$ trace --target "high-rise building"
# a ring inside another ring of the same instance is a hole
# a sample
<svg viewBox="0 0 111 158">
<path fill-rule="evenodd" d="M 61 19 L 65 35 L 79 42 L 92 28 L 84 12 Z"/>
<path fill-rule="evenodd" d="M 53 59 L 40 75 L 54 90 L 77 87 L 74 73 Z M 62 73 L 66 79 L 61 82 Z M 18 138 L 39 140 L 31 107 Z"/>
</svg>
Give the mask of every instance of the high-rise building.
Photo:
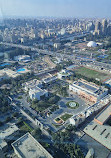
<svg viewBox="0 0 111 158">
<path fill-rule="evenodd" d="M 103 19 L 102 24 L 102 33 L 106 35 L 107 33 L 107 26 L 108 24 L 106 19 Z"/>
<path fill-rule="evenodd" d="M 99 35 L 102 31 L 102 29 L 101 22 L 99 21 L 97 21 L 95 25 L 95 32 L 94 33 Z"/>
</svg>

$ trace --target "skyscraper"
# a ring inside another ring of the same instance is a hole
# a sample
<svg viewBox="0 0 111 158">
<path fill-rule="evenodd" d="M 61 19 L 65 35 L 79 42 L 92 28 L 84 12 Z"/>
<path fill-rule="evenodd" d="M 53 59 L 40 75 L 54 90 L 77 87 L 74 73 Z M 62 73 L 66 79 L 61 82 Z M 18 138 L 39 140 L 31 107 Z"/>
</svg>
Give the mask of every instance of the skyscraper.
<svg viewBox="0 0 111 158">
<path fill-rule="evenodd" d="M 102 32 L 105 36 L 107 33 L 107 26 L 108 24 L 106 19 L 103 19 L 102 24 Z"/>
<path fill-rule="evenodd" d="M 99 34 L 98 35 L 102 32 L 102 28 L 101 23 L 100 21 L 97 21 L 95 25 L 95 34 Z"/>
</svg>

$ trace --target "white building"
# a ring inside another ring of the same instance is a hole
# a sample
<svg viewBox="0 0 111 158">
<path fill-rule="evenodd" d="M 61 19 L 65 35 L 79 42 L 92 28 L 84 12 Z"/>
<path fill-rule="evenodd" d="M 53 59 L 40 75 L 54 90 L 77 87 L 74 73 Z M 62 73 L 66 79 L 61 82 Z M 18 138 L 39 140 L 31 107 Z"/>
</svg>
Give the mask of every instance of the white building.
<svg viewBox="0 0 111 158">
<path fill-rule="evenodd" d="M 34 87 L 36 88 L 30 88 L 29 93 L 29 95 L 31 99 L 35 99 L 40 100 L 42 96 L 48 97 L 48 91 L 42 89 L 38 87 Z"/>
<path fill-rule="evenodd" d="M 68 77 L 72 75 L 72 73 L 65 69 L 62 70 L 58 73 L 57 74 L 58 78 L 61 79 L 66 79 L 64 78 Z"/>
<path fill-rule="evenodd" d="M 87 47 L 97 47 L 97 46 L 96 42 L 92 41 L 90 41 L 87 45 Z"/>
<path fill-rule="evenodd" d="M 60 34 L 63 35 L 66 33 L 65 27 L 64 29 L 63 27 L 60 31 Z"/>
<path fill-rule="evenodd" d="M 61 44 L 59 43 L 54 43 L 54 48 L 57 48 L 55 49 L 60 48 Z"/>
<path fill-rule="evenodd" d="M 18 55 L 20 56 L 16 56 L 15 55 L 14 60 L 19 61 L 27 62 L 30 61 L 30 56 L 28 55 Z"/>
<path fill-rule="evenodd" d="M 76 116 L 72 117 L 69 119 L 70 123 L 71 124 L 77 127 L 77 126 L 83 122 L 84 122 L 86 117 L 85 118 L 85 114 L 81 114 L 83 113 L 80 114 Z"/>
<path fill-rule="evenodd" d="M 42 81 L 40 81 L 36 79 L 26 82 L 23 84 L 22 85 L 24 88 L 26 92 L 32 88 L 37 87 L 42 88 Z"/>
<path fill-rule="evenodd" d="M 31 99 L 36 99 L 40 100 L 41 99 L 41 95 L 42 96 L 48 97 L 48 91 L 44 90 L 46 89 L 41 89 L 43 85 L 42 84 L 43 82 L 36 79 L 29 81 L 21 85 L 24 87 L 24 88 L 26 92 L 28 92 Z"/>
</svg>

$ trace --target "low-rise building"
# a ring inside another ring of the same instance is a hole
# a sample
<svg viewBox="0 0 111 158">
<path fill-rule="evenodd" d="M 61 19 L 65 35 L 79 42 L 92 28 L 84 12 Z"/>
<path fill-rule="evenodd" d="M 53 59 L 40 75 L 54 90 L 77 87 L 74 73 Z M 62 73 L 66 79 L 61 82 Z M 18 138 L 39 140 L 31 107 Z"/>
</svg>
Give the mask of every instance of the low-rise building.
<svg viewBox="0 0 111 158">
<path fill-rule="evenodd" d="M 101 125 L 95 121 L 91 121 L 84 129 L 84 132 L 94 139 L 94 140 L 98 141 L 98 142 L 106 147 L 111 150 L 111 127 L 107 125 Z"/>
<path fill-rule="evenodd" d="M 98 114 L 94 119 L 95 121 L 101 125 L 104 125 L 111 116 L 111 104 L 109 105 Z"/>
<path fill-rule="evenodd" d="M 46 84 L 54 81 L 57 80 L 57 76 L 53 76 L 46 78 L 41 81 Z"/>
<path fill-rule="evenodd" d="M 20 74 L 17 73 L 17 72 L 10 69 L 5 68 L 5 69 L 0 70 L 0 76 L 1 80 L 9 78 L 15 78 L 19 76 Z"/>
<path fill-rule="evenodd" d="M 69 90 L 75 93 L 89 101 L 96 103 L 98 101 L 108 94 L 108 89 L 104 88 L 105 87 L 100 87 L 95 84 L 91 82 L 87 82 L 87 81 L 81 79 L 81 80 L 76 81 L 72 84 L 69 85 Z"/>
<path fill-rule="evenodd" d="M 29 95 L 31 99 L 35 99 L 40 100 L 42 96 L 48 97 L 48 91 L 44 89 L 38 88 L 40 87 L 36 87 L 34 88 L 30 88 L 29 93 Z"/>
<path fill-rule="evenodd" d="M 111 128 L 110 124 L 111 112 L 111 104 L 109 103 L 94 119 L 94 120 L 89 123 L 84 129 L 84 132 L 97 141 L 106 147 L 111 150 Z M 109 124 L 108 122 L 109 120 Z"/>
<path fill-rule="evenodd" d="M 40 143 L 36 140 L 35 139 L 31 134 L 27 133 L 26 134 L 19 138 L 19 139 L 12 143 L 12 146 L 16 155 L 19 157 L 17 158 L 33 158 L 31 157 L 36 158 L 53 158 L 50 154 L 50 153 L 46 151 Z"/>
<path fill-rule="evenodd" d="M 7 79 L 8 79 L 8 77 L 6 73 L 1 70 L 0 73 L 0 81 Z"/>
<path fill-rule="evenodd" d="M 86 114 L 81 114 L 83 113 L 80 114 L 76 116 L 72 117 L 69 119 L 70 123 L 71 124 L 77 127 L 78 125 L 85 121 L 86 116 L 84 115 Z"/>
<path fill-rule="evenodd" d="M 4 140 L 0 138 L 0 149 L 5 152 L 7 150 L 8 146 L 7 142 Z M 0 154 L 0 156 L 1 156 L 1 155 Z"/>
<path fill-rule="evenodd" d="M 16 61 L 21 61 L 26 62 L 30 61 L 30 56 L 28 55 L 18 55 L 20 56 L 15 56 L 14 59 Z"/>
<path fill-rule="evenodd" d="M 57 75 L 59 79 L 64 79 L 71 76 L 73 74 L 71 72 L 65 69 L 61 70 L 58 74 L 57 72 Z"/>
<path fill-rule="evenodd" d="M 96 113 L 102 109 L 106 106 L 108 107 L 104 108 L 107 109 L 104 113 L 104 110 L 98 115 L 97 114 L 97 118 L 96 116 L 94 120 L 96 121 L 96 122 L 99 122 L 100 125 L 101 124 L 103 123 L 100 123 L 100 121 L 100 120 L 98 121 L 99 120 L 97 119 L 101 119 L 101 115 L 103 112 L 105 116 L 103 116 L 102 120 L 106 120 L 104 121 L 106 122 L 108 118 L 109 118 L 111 114 L 110 110 L 110 106 L 107 106 L 110 102 L 111 100 L 111 96 L 109 95 L 108 95 L 102 99 L 100 99 L 102 100 L 98 102 L 91 106 L 90 106 L 82 112 L 77 114 L 78 115 L 73 115 L 69 120 L 70 124 L 71 124 L 77 127 L 79 125 L 83 122 L 90 116 L 95 113 Z M 106 115 L 105 112 L 107 111 L 110 111 L 108 112 L 107 113 Z"/>
<path fill-rule="evenodd" d="M 0 127 L 0 133 L 1 139 L 9 141 L 13 139 L 15 136 L 16 135 L 18 134 L 19 130 L 19 128 L 14 124 L 5 124 L 5 125 Z"/>
<path fill-rule="evenodd" d="M 36 79 L 29 81 L 25 83 L 22 85 L 24 88 L 26 92 L 28 92 L 31 99 L 35 99 L 40 100 L 42 96 L 48 97 L 48 91 L 44 90 L 46 89 L 41 89 L 43 85 L 42 84 L 43 82 Z"/>
<path fill-rule="evenodd" d="M 32 88 L 37 87 L 42 88 L 42 82 L 36 79 L 26 82 L 23 84 L 22 85 L 24 88 L 26 92 Z"/>
</svg>

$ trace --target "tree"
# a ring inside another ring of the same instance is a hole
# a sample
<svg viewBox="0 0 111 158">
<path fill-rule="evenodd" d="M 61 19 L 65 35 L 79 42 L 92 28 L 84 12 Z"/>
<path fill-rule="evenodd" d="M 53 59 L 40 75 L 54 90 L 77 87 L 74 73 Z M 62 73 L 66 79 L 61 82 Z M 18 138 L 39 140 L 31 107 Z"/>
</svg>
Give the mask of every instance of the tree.
<svg viewBox="0 0 111 158">
<path fill-rule="evenodd" d="M 18 123 L 22 122 L 23 118 L 22 120 L 22 117 L 19 117 L 18 119 Z"/>
<path fill-rule="evenodd" d="M 40 139 L 42 134 L 42 130 L 41 132 L 40 128 L 36 128 L 36 130 L 35 128 L 32 134 L 33 134 L 33 135 L 36 139 Z"/>
<path fill-rule="evenodd" d="M 16 113 L 15 111 L 12 116 L 15 117 L 19 116 L 18 115 L 17 111 Z"/>
<path fill-rule="evenodd" d="M 2 124 L 4 123 L 0 121 L 0 126 L 4 125 Z"/>
<path fill-rule="evenodd" d="M 37 104 L 38 102 L 37 98 L 36 100 L 35 98 L 32 102 L 33 105 Z"/>
<path fill-rule="evenodd" d="M 10 121 L 11 121 L 12 118 L 11 117 L 7 117 L 5 121 L 6 123 Z"/>
</svg>

